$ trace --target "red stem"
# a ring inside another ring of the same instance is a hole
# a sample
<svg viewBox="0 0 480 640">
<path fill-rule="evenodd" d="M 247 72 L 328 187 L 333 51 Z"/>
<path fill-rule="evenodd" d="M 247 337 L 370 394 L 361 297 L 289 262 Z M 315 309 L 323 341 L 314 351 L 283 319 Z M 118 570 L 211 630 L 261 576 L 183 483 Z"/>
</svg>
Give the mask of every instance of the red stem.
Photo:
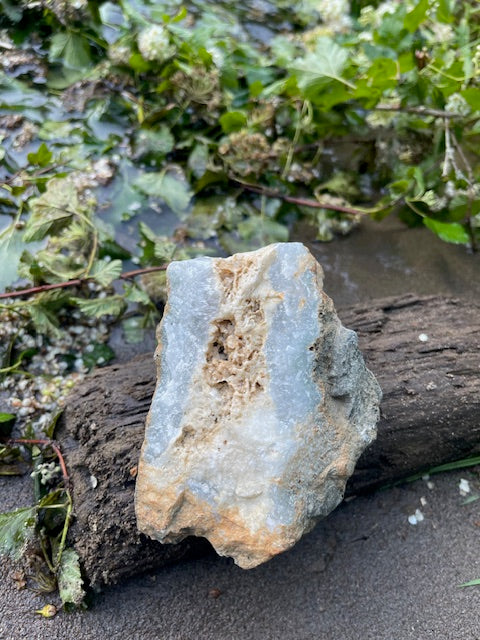
<svg viewBox="0 0 480 640">
<path fill-rule="evenodd" d="M 66 487 L 68 487 L 69 481 L 69 477 L 64 459 L 60 449 L 58 445 L 53 440 L 47 439 L 31 439 L 16 438 L 7 440 L 7 444 L 34 444 L 46 446 L 50 446 L 54 451 L 58 458 L 64 481 Z"/>
<path fill-rule="evenodd" d="M 272 189 L 262 187 L 258 185 L 253 185 L 242 182 L 234 178 L 231 178 L 232 181 L 247 190 L 256 193 L 274 198 L 278 198 L 291 203 L 312 208 L 319 208 L 331 210 L 354 215 L 369 215 L 364 211 L 349 207 L 327 203 L 323 203 L 316 200 L 295 197 L 287 195 Z"/>
<path fill-rule="evenodd" d="M 79 286 L 92 280 L 90 276 L 89 278 L 79 278 L 63 282 L 52 284 L 41 285 L 29 288 L 0 294 L 0 299 L 14 298 L 43 292 L 51 290 L 60 289 L 76 286 Z M 164 270 L 166 269 L 168 265 L 163 265 L 138 269 L 123 273 L 119 277 L 119 279 L 127 280 L 143 274 Z"/>
</svg>

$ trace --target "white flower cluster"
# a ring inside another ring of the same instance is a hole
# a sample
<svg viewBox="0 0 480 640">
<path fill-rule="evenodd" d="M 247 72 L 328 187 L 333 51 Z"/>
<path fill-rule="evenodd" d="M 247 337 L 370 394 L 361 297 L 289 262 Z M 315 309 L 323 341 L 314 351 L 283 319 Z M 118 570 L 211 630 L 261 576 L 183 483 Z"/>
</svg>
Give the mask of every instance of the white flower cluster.
<svg viewBox="0 0 480 640">
<path fill-rule="evenodd" d="M 109 45 L 107 54 L 110 61 L 115 65 L 127 65 L 129 61 L 131 56 L 131 52 L 130 47 L 124 44 L 114 43 Z"/>
<path fill-rule="evenodd" d="M 61 470 L 60 466 L 54 462 L 44 463 L 39 464 L 35 470 L 31 474 L 32 479 L 39 476 L 41 485 L 46 485 L 48 484 L 57 477 Z"/>
<path fill-rule="evenodd" d="M 452 113 L 457 113 L 464 116 L 468 115 L 471 111 L 470 107 L 463 96 L 458 93 L 453 93 L 448 97 L 445 107 L 445 111 Z"/>
<path fill-rule="evenodd" d="M 429 39 L 433 44 L 448 43 L 453 39 L 455 35 L 454 31 L 451 25 L 445 24 L 435 21 L 430 24 L 430 29 L 431 35 Z"/>
<path fill-rule="evenodd" d="M 87 371 L 83 358 L 84 354 L 91 353 L 96 343 L 104 343 L 108 340 L 109 330 L 107 324 L 96 319 L 82 317 L 79 311 L 74 310 L 64 322 L 61 335 L 47 339 L 42 335 L 31 333 L 27 326 L 19 328 L 19 318 L 5 310 L 0 315 L 0 345 L 4 346 L 15 340 L 15 350 L 20 353 L 30 350 L 37 352 L 29 359 L 22 363 L 21 368 L 26 373 L 15 376 L 6 375 L 0 383 L 0 394 L 4 397 L 6 406 L 17 416 L 16 428 L 21 432 L 28 423 L 39 436 L 49 426 L 53 418 L 64 405 L 65 399 L 75 384 L 82 381 Z"/>
<path fill-rule="evenodd" d="M 387 0 L 375 8 L 371 5 L 368 5 L 362 8 L 360 13 L 359 22 L 362 26 L 367 27 L 375 28 L 379 27 L 385 15 L 392 14 L 396 11 L 399 5 L 398 0 Z"/>
<path fill-rule="evenodd" d="M 334 32 L 341 32 L 347 30 L 351 25 L 351 21 L 349 16 L 350 6 L 349 0 L 317 0 L 316 7 L 321 16 L 323 23 Z"/>
<path fill-rule="evenodd" d="M 163 62 L 173 54 L 174 50 L 170 44 L 169 35 L 166 29 L 160 25 L 153 25 L 146 28 L 139 34 L 137 43 L 140 53 L 145 60 L 152 61 Z"/>
</svg>

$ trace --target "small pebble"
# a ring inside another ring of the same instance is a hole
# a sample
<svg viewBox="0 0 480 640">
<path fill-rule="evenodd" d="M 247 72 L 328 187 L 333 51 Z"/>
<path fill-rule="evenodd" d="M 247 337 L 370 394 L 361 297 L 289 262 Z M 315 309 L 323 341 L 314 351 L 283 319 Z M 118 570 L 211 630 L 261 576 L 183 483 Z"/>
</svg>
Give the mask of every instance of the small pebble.
<svg viewBox="0 0 480 640">
<path fill-rule="evenodd" d="M 429 339 L 428 335 L 424 333 L 420 333 L 418 337 L 419 341 L 423 342 L 427 342 Z"/>
<path fill-rule="evenodd" d="M 416 525 L 424 520 L 424 518 L 423 513 L 419 510 L 421 509 L 416 509 L 415 513 L 409 516 L 408 517 L 408 522 L 412 525 Z"/>
<path fill-rule="evenodd" d="M 471 489 L 468 480 L 462 478 L 459 483 L 459 489 L 461 496 L 465 496 L 470 493 Z"/>
</svg>

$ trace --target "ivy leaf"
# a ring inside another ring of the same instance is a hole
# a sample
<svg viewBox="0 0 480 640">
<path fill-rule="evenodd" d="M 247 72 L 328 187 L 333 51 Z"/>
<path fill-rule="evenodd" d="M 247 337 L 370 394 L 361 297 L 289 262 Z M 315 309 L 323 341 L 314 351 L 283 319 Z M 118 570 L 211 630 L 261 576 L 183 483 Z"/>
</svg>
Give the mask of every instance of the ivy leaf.
<svg viewBox="0 0 480 640">
<path fill-rule="evenodd" d="M 176 172 L 176 176 L 173 172 L 168 173 L 164 172 L 152 172 L 143 174 L 135 181 L 135 185 L 142 191 L 150 196 L 161 198 L 176 214 L 180 216 L 186 212 L 189 207 L 193 193 L 181 172 Z"/>
<path fill-rule="evenodd" d="M 224 133 L 227 134 L 238 131 L 247 125 L 247 119 L 245 114 L 239 111 L 231 111 L 225 113 L 219 118 L 219 122 L 221 126 Z"/>
<path fill-rule="evenodd" d="M 175 145 L 175 139 L 170 130 L 166 125 L 162 125 L 158 131 L 147 129 L 141 129 L 135 139 L 136 156 L 143 157 L 150 155 L 159 156 L 164 156 L 172 151 Z"/>
<path fill-rule="evenodd" d="M 118 279 L 122 271 L 122 261 L 118 259 L 108 261 L 106 260 L 99 260 L 95 261 L 90 272 L 90 276 L 99 284 L 104 287 L 109 286 L 113 280 Z"/>
<path fill-rule="evenodd" d="M 59 594 L 63 604 L 72 604 L 77 606 L 82 603 L 86 594 L 83 588 L 83 581 L 80 568 L 79 557 L 74 548 L 65 548 L 62 553 L 60 565 L 58 571 L 57 578 Z"/>
<path fill-rule="evenodd" d="M 119 316 L 123 311 L 126 305 L 122 297 L 118 295 L 108 296 L 104 298 L 85 299 L 79 298 L 72 298 L 71 300 L 77 304 L 81 311 L 87 315 L 99 318 L 105 315 Z"/>
<path fill-rule="evenodd" d="M 453 22 L 454 18 L 452 14 L 451 7 L 450 9 L 451 1 L 449 0 L 438 0 L 438 4 L 436 16 L 439 21 L 445 23 L 449 23 Z"/>
<path fill-rule="evenodd" d="M 188 166 L 191 170 L 195 178 L 199 179 L 205 174 L 207 167 L 209 156 L 208 146 L 203 144 L 197 144 L 193 149 L 188 159 Z"/>
<path fill-rule="evenodd" d="M 315 51 L 307 54 L 304 58 L 300 58 L 295 61 L 291 67 L 292 70 L 297 72 L 297 82 L 300 89 L 309 91 L 317 89 L 323 89 L 325 85 L 334 80 L 353 88 L 356 88 L 342 77 L 349 55 L 347 49 L 343 48 L 327 37 L 322 37 L 318 39 Z"/>
<path fill-rule="evenodd" d="M 4 513 L 0 513 L 0 555 L 7 555 L 15 560 L 19 559 L 24 548 L 33 537 L 35 532 L 36 516 L 36 507 L 19 508 L 15 511 Z"/>
<path fill-rule="evenodd" d="M 464 226 L 459 223 L 450 223 L 442 222 L 424 216 L 423 221 L 425 226 L 435 233 L 442 240 L 450 243 L 459 244 L 469 244 L 470 238 Z"/>
<path fill-rule="evenodd" d="M 475 111 L 480 110 L 480 88 L 470 87 L 460 92 L 460 94 L 466 101 L 471 108 Z"/>
<path fill-rule="evenodd" d="M 420 0 L 417 4 L 412 11 L 411 11 L 405 16 L 404 23 L 404 27 L 411 33 L 415 32 L 422 22 L 425 20 L 428 8 L 429 8 L 429 0 Z"/>
<path fill-rule="evenodd" d="M 43 167 L 47 166 L 50 162 L 52 158 L 52 152 L 48 150 L 46 145 L 43 141 L 37 151 L 28 154 L 27 156 L 29 163 L 33 165 L 37 165 Z"/>
<path fill-rule="evenodd" d="M 57 33 L 52 36 L 50 44 L 49 57 L 49 61 L 54 62 L 61 61 L 64 67 L 75 70 L 82 70 L 88 68 L 91 64 L 90 49 L 89 44 L 85 37 L 71 31 L 61 33 Z"/>
<path fill-rule="evenodd" d="M 55 233 L 68 224 L 72 217 L 74 215 L 82 209 L 78 200 L 78 195 L 72 180 L 68 178 L 52 178 L 48 183 L 46 191 L 40 196 L 29 201 L 29 206 L 32 212 L 28 220 L 25 228 L 24 239 L 27 242 L 35 240 L 40 240 L 50 233 Z"/>
</svg>

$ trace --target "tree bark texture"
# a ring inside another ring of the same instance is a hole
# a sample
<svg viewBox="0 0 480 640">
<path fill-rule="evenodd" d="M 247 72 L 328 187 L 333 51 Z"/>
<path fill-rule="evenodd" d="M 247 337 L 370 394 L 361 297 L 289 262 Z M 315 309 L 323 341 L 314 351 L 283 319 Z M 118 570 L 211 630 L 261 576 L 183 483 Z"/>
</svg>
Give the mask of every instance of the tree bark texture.
<svg viewBox="0 0 480 640">
<path fill-rule="evenodd" d="M 351 495 L 393 482 L 436 465 L 480 453 L 480 303 L 471 301 L 409 295 L 398 298 L 383 299 L 340 310 L 339 315 L 344 325 L 357 331 L 360 346 L 368 366 L 376 376 L 383 390 L 377 441 L 363 453 L 347 486 L 347 494 Z M 93 373 L 72 394 L 60 423 L 58 436 L 72 481 L 75 519 L 70 529 L 70 539 L 80 556 L 85 575 L 93 586 L 111 583 L 192 555 L 206 552 L 209 546 L 205 541 L 190 539 L 176 545 L 162 545 L 137 533 L 133 506 L 136 468 L 144 433 L 144 423 L 155 385 L 155 370 L 152 354 L 145 354 L 125 363 L 106 367 Z"/>
</svg>

